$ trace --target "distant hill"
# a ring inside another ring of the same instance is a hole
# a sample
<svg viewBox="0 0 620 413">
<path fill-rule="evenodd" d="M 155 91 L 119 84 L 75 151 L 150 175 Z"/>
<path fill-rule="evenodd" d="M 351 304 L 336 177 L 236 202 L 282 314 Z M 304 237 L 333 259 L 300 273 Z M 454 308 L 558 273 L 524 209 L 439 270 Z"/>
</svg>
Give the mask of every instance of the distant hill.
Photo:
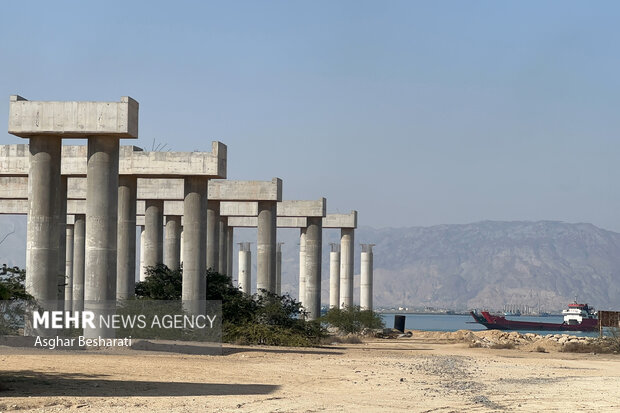
<svg viewBox="0 0 620 413">
<path fill-rule="evenodd" d="M 561 309 L 577 295 L 580 301 L 587 302 L 599 309 L 620 309 L 620 234 L 604 230 L 589 224 L 570 224 L 551 221 L 529 222 L 501 222 L 486 221 L 465 225 L 443 225 L 427 227 L 373 229 L 365 226 L 357 230 L 355 236 L 355 301 L 359 301 L 359 242 L 374 243 L 374 299 L 377 306 L 403 305 L 417 307 L 431 306 L 457 309 L 480 308 L 500 309 L 506 304 L 517 304 L 537 307 L 539 303 L 547 311 Z M 8 232 L 15 230 L 0 247 L 0 263 L 23 266 L 25 262 L 25 217 L 0 216 L 0 239 Z M 283 242 L 283 290 L 297 297 L 299 230 L 278 230 L 278 240 Z M 329 268 L 329 242 L 339 242 L 339 230 L 324 230 L 322 302 L 328 304 Z M 253 280 L 255 285 L 256 269 L 255 264 L 256 230 L 238 229 L 235 233 L 235 242 L 253 241 Z M 237 256 L 235 252 L 233 278 L 236 279 Z"/>
<path fill-rule="evenodd" d="M 358 231 L 360 238 L 371 239 L 376 244 L 374 257 L 375 277 L 375 303 L 385 305 L 403 303 L 408 305 L 456 308 L 483 308 L 500 309 L 507 303 L 535 306 L 539 303 L 544 310 L 563 309 L 577 294 L 579 301 L 585 301 L 600 309 L 620 309 L 620 234 L 604 230 L 589 224 L 570 224 L 549 221 L 533 222 L 494 222 L 486 221 L 464 225 L 443 225 L 424 228 L 389 229 L 375 230 L 364 228 Z"/>
</svg>

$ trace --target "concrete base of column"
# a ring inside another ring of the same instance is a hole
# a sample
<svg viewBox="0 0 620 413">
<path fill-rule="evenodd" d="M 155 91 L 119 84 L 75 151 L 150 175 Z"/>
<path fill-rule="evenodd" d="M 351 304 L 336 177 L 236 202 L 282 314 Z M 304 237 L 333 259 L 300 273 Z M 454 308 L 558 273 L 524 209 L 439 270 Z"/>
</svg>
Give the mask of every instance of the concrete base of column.
<svg viewBox="0 0 620 413">
<path fill-rule="evenodd" d="M 373 256 L 372 249 L 369 245 L 368 251 L 361 253 L 361 263 L 360 270 L 361 268 L 360 285 L 360 308 L 363 310 L 373 310 Z"/>
<path fill-rule="evenodd" d="M 182 298 L 185 310 L 194 315 L 204 314 L 206 310 L 205 302 L 206 294 L 206 262 L 205 257 L 207 229 L 206 211 L 207 207 L 207 188 L 208 180 L 202 177 L 193 176 L 185 178 L 184 189 L 184 215 L 183 238 L 183 265 Z"/>
<path fill-rule="evenodd" d="M 151 267 L 163 263 L 163 212 L 164 202 L 161 200 L 146 200 L 145 205 L 145 221 L 144 244 L 144 266 Z"/>
<path fill-rule="evenodd" d="M 106 315 L 115 309 L 116 294 L 117 232 L 119 149 L 119 139 L 108 137 L 98 137 L 89 137 L 88 144 L 86 213 L 86 247 L 85 310 L 94 310 L 96 319 L 101 315 Z M 114 337 L 114 329 L 103 327 L 96 323 L 94 328 L 84 328 L 84 335 L 89 338 L 104 337 Z"/>
<path fill-rule="evenodd" d="M 220 205 L 219 201 L 208 201 L 206 220 L 207 218 L 206 263 L 207 267 L 216 272 L 219 272 L 219 240 L 220 230 L 219 232 L 220 224 Z"/>
<path fill-rule="evenodd" d="M 181 216 L 166 216 L 163 262 L 169 269 L 175 270 L 180 267 L 181 260 L 180 256 L 181 246 Z"/>
<path fill-rule="evenodd" d="M 86 220 L 85 215 L 79 214 L 74 216 L 74 235 L 73 258 L 73 281 L 72 304 L 73 311 L 84 311 L 84 294 L 85 272 L 85 236 Z"/>
<path fill-rule="evenodd" d="M 136 202 L 137 180 L 136 176 L 130 176 L 124 175 L 119 177 L 118 198 L 118 216 L 117 239 L 117 300 L 125 300 L 135 296 L 136 232 Z"/>
<path fill-rule="evenodd" d="M 282 267 L 282 254 L 281 247 L 282 243 L 277 243 L 276 256 L 276 279 L 275 292 L 276 294 L 281 295 L 281 289 Z"/>
<path fill-rule="evenodd" d="M 73 309 L 72 303 L 73 281 L 73 265 L 74 243 L 74 225 L 70 224 L 71 225 L 66 225 L 66 245 L 65 250 L 66 254 L 65 265 L 66 282 L 65 289 L 64 307 L 64 311 L 72 311 Z"/>
<path fill-rule="evenodd" d="M 247 294 L 251 294 L 251 250 L 240 250 L 238 260 L 239 269 L 238 278 L 238 286 L 240 290 Z"/>
<path fill-rule="evenodd" d="M 300 231 L 299 256 L 299 284 L 298 301 L 303 305 L 305 302 L 305 287 L 306 277 L 305 256 L 306 258 L 305 251 L 306 228 L 301 228 Z"/>
<path fill-rule="evenodd" d="M 141 282 L 145 281 L 146 277 L 146 273 L 144 260 L 145 240 L 145 228 L 144 226 L 140 226 L 140 248 L 139 271 L 139 281 Z"/>
<path fill-rule="evenodd" d="M 228 246 L 227 235 L 228 220 L 227 217 L 220 216 L 218 222 L 218 262 L 218 269 L 221 274 L 229 275 L 229 271 L 227 267 L 228 263 L 228 255 L 227 250 Z"/>
<path fill-rule="evenodd" d="M 305 265 L 306 268 L 305 305 L 304 305 L 308 312 L 308 319 L 313 320 L 320 317 L 321 303 L 321 266 L 322 244 L 322 218 L 308 217 L 308 226 L 306 232 L 306 237 L 305 248 L 306 252 Z"/>
<path fill-rule="evenodd" d="M 354 283 L 353 279 L 354 261 L 354 229 L 344 228 L 341 231 L 340 254 L 341 263 L 340 266 L 340 308 L 344 308 L 353 306 L 353 291 Z"/>
<path fill-rule="evenodd" d="M 339 308 L 340 304 L 340 251 L 331 251 L 330 254 L 330 308 Z"/>
<path fill-rule="evenodd" d="M 275 268 L 276 256 L 276 242 L 277 214 L 276 209 L 277 203 L 272 201 L 260 201 L 258 204 L 257 244 L 257 291 L 262 289 L 271 292 L 275 292 L 276 274 Z"/>
<path fill-rule="evenodd" d="M 227 265 L 228 275 L 232 277 L 233 273 L 233 262 L 234 242 L 233 244 L 234 238 L 234 227 L 227 227 Z"/>
<path fill-rule="evenodd" d="M 60 206 L 58 189 L 61 185 L 60 169 L 61 165 L 61 138 L 53 136 L 30 137 L 29 182 L 30 192 L 28 206 L 27 229 L 26 280 L 26 291 L 32 295 L 45 309 L 55 310 L 58 294 L 58 289 Z"/>
</svg>

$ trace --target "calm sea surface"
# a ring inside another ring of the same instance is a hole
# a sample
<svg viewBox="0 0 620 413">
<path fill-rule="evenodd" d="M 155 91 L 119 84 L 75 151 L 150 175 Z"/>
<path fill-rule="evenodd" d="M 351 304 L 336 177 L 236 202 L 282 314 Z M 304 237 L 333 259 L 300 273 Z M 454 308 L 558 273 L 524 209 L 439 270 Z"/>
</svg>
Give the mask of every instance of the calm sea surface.
<svg viewBox="0 0 620 413">
<path fill-rule="evenodd" d="M 470 315 L 405 314 L 401 313 L 382 313 L 381 315 L 386 327 L 390 328 L 394 326 L 394 314 L 406 315 L 405 329 L 411 329 L 429 331 L 447 331 L 468 330 L 477 331 L 486 329 L 483 325 L 476 323 Z M 557 323 L 562 323 L 564 317 L 560 316 L 538 317 L 519 316 L 521 317 L 507 317 L 507 319 L 513 319 L 523 321 L 527 321 Z M 527 331 L 519 330 L 519 332 L 524 333 L 530 332 L 543 335 L 548 334 L 568 334 L 576 336 L 598 336 L 598 332 L 574 332 L 548 331 Z"/>
</svg>

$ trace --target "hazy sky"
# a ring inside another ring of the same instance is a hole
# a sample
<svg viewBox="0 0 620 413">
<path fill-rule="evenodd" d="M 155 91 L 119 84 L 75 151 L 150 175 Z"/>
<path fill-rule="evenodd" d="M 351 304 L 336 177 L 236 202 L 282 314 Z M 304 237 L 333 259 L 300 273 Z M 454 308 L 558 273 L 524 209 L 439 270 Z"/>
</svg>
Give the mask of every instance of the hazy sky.
<svg viewBox="0 0 620 413">
<path fill-rule="evenodd" d="M 227 143 L 229 179 L 284 179 L 284 199 L 315 199 L 326 196 L 329 212 L 359 210 L 359 224 L 377 227 L 464 223 L 482 220 L 556 220 L 591 223 L 620 232 L 620 196 L 616 185 L 620 178 L 620 52 L 620 3 L 571 1 L 425 1 L 323 1 L 175 2 L 135 1 L 63 2 L 2 1 L 0 8 L 0 118 L 6 132 L 9 94 L 19 94 L 31 100 L 117 100 L 127 94 L 140 101 L 140 140 L 130 142 L 149 150 L 154 141 L 176 151 L 209 150 L 211 139 Z M 2 143 L 25 143 L 3 131 Z"/>
</svg>

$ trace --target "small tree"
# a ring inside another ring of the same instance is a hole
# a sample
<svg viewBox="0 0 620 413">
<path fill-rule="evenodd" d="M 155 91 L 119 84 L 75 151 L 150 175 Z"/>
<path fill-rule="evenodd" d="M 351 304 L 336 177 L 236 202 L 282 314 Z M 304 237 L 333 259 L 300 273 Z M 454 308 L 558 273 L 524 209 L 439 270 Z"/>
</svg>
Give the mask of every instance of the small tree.
<svg viewBox="0 0 620 413">
<path fill-rule="evenodd" d="M 25 287 L 25 271 L 17 267 L 8 267 L 5 263 L 0 269 L 0 305 L 0 334 L 16 334 L 20 328 L 24 327 L 24 319 L 28 308 L 35 303 L 34 297 L 27 293 Z"/>
<path fill-rule="evenodd" d="M 135 292 L 137 298 L 145 298 L 157 300 L 177 300 L 181 299 L 182 287 L 182 269 L 171 270 L 165 264 L 157 264 L 159 265 L 146 267 L 146 280 L 136 283 Z"/>
<path fill-rule="evenodd" d="M 379 314 L 369 310 L 361 310 L 359 306 L 352 306 L 344 309 L 334 308 L 330 308 L 325 315 L 321 317 L 321 321 L 331 326 L 336 328 L 341 332 L 349 334 L 355 334 L 359 333 L 364 329 L 376 329 L 383 328 L 384 324 Z"/>
</svg>

